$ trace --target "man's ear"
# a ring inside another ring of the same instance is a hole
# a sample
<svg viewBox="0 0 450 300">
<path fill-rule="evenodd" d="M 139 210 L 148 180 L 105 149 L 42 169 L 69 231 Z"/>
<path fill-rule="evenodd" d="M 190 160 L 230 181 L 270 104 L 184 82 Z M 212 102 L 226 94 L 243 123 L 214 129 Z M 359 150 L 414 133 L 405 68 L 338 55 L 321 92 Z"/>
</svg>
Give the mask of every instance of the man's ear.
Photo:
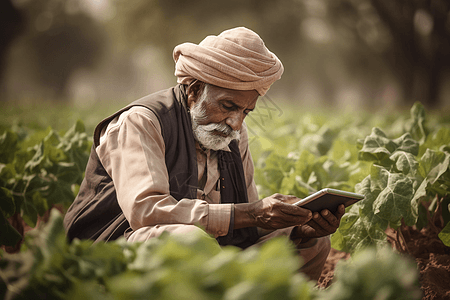
<svg viewBox="0 0 450 300">
<path fill-rule="evenodd" d="M 203 91 L 204 87 L 204 83 L 198 80 L 196 80 L 190 84 L 187 89 L 187 104 L 190 109 L 195 103 L 196 103 L 199 98 L 199 97 Z"/>
</svg>

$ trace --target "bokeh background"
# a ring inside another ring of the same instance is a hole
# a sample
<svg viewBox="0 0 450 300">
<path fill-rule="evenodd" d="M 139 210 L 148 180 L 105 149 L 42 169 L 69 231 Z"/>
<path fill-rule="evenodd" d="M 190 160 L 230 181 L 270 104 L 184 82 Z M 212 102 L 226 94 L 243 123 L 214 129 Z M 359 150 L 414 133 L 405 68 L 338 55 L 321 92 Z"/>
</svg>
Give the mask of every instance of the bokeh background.
<svg viewBox="0 0 450 300">
<path fill-rule="evenodd" d="M 179 0 L 0 0 L 0 102 L 25 105 L 42 101 L 46 103 L 67 103 L 76 107 L 88 107 L 101 104 L 121 105 L 158 90 L 172 86 L 176 83 L 172 51 L 175 46 L 184 42 L 199 43 L 204 37 L 233 27 L 244 26 L 257 32 L 272 52 L 276 53 L 285 65 L 285 72 L 281 80 L 274 84 L 268 95 L 277 101 L 295 105 L 305 110 L 317 107 L 389 111 L 396 109 L 409 109 L 415 101 L 420 101 L 426 108 L 443 112 L 450 110 L 450 3 L 446 0 L 229 0 L 221 1 Z"/>
</svg>

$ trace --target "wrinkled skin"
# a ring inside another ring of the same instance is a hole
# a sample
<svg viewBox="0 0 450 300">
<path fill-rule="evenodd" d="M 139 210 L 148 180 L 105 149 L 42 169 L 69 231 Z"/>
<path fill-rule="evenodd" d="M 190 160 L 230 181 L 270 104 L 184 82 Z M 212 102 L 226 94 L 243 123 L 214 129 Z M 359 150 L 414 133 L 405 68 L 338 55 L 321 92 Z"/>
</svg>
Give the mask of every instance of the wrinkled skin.
<svg viewBox="0 0 450 300">
<path fill-rule="evenodd" d="M 291 236 L 295 243 L 306 242 L 312 238 L 316 238 L 326 236 L 335 232 L 339 226 L 340 220 L 345 212 L 345 207 L 341 205 L 335 215 L 328 210 L 313 213 L 309 210 L 290 204 L 301 200 L 297 197 L 288 195 L 275 194 L 254 203 L 246 204 L 246 207 L 240 204 L 235 206 L 236 219 L 235 224 L 236 228 L 251 226 L 256 226 L 269 231 L 294 226 Z M 245 210 L 245 216 L 239 217 L 241 212 L 241 208 Z"/>
</svg>

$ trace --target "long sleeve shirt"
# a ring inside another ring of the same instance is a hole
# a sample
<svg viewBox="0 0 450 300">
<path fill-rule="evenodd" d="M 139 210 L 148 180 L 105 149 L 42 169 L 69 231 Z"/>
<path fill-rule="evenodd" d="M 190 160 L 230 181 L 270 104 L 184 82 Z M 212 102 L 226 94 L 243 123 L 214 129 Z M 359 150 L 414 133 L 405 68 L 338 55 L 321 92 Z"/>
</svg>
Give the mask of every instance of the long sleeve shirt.
<svg viewBox="0 0 450 300">
<path fill-rule="evenodd" d="M 221 204 L 219 181 L 220 177 L 217 160 L 217 152 L 212 150 L 204 150 L 196 143 L 196 148 L 199 186 L 197 192 L 197 199 L 182 199 L 178 201 L 170 195 L 168 174 L 165 163 L 165 146 L 157 116 L 147 108 L 136 106 L 124 112 L 110 122 L 101 134 L 100 145 L 95 149 L 103 166 L 113 180 L 116 190 L 118 202 L 132 229 L 136 230 L 142 227 L 149 226 L 175 224 L 199 224 L 204 227 L 206 231 L 216 237 L 226 235 L 230 226 L 231 204 Z M 243 123 L 239 145 L 244 170 L 249 202 L 258 201 L 258 195 L 253 176 L 254 170 L 252 158 L 249 150 L 247 129 L 245 123 Z"/>
</svg>

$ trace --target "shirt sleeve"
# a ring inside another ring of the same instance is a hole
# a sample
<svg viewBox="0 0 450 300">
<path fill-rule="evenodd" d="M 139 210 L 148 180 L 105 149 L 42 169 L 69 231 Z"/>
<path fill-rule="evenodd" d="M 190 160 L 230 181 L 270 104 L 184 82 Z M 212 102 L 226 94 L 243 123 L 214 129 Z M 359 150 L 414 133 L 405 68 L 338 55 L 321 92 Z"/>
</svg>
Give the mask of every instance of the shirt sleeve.
<svg viewBox="0 0 450 300">
<path fill-rule="evenodd" d="M 243 164 L 243 166 L 246 182 L 247 187 L 248 199 L 249 203 L 258 201 L 259 199 L 255 181 L 254 180 L 254 167 L 252 158 L 249 147 L 249 141 L 247 127 L 244 121 L 241 130 L 241 138 L 239 143 L 239 147 Z"/>
<path fill-rule="evenodd" d="M 221 205 L 210 209 L 211 204 L 199 199 L 182 199 L 178 201 L 170 195 L 169 178 L 165 162 L 165 147 L 159 122 L 155 114 L 144 107 L 133 107 L 111 122 L 103 133 L 100 144 L 96 149 L 99 158 L 105 169 L 114 181 L 118 202 L 132 229 L 136 230 L 145 226 L 150 226 L 172 224 L 194 224 L 201 225 L 209 233 L 215 236 L 226 235 L 230 224 L 231 205 Z"/>
</svg>

